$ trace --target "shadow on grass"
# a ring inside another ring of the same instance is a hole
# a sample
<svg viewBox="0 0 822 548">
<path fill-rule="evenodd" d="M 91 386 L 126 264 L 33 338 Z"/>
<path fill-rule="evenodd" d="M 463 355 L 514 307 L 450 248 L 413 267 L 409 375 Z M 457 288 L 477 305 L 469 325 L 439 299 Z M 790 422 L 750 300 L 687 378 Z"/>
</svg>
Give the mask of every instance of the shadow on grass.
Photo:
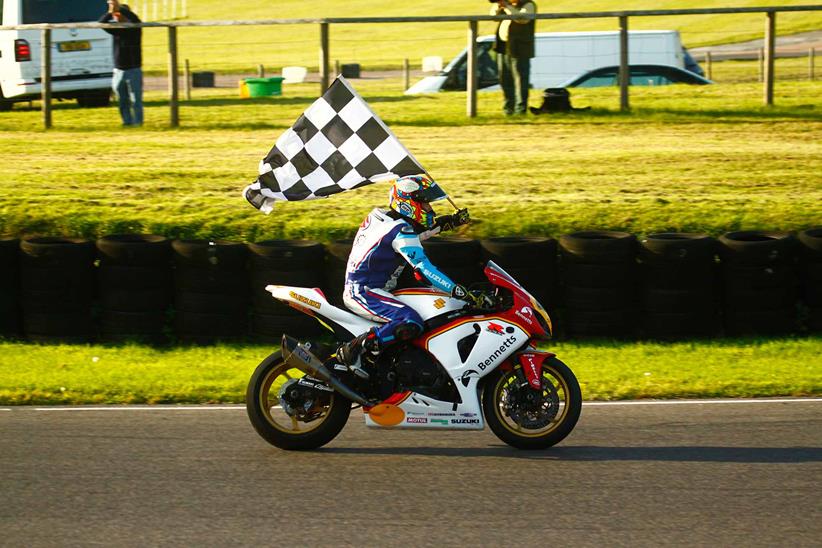
<svg viewBox="0 0 822 548">
<path fill-rule="evenodd" d="M 502 445 L 481 448 L 473 447 L 420 447 L 416 446 L 384 448 L 347 448 L 335 447 L 320 449 L 323 453 L 399 456 L 422 456 L 468 458 L 502 457 L 532 460 L 599 462 L 639 461 L 650 462 L 711 462 L 734 463 L 798 463 L 822 461 L 822 447 L 726 447 L 716 446 L 612 447 L 586 446 L 570 446 L 556 447 L 540 452 L 526 452 Z"/>
</svg>

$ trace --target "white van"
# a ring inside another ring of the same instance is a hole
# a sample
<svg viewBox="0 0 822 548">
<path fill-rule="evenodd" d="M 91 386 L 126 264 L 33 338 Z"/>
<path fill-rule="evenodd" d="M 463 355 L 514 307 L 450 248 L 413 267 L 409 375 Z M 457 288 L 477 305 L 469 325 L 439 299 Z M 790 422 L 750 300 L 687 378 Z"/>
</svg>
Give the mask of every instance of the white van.
<svg viewBox="0 0 822 548">
<path fill-rule="evenodd" d="M 80 106 L 106 106 L 109 102 L 113 65 L 111 36 L 101 29 L 53 29 L 52 33 L 51 76 L 53 97 L 59 99 L 77 99 Z M 41 93 L 41 30 L 0 30 L 0 111 L 11 109 L 14 102 L 26 101 L 38 98 Z M 44 23 L 96 22 L 107 9 L 106 2 L 99 0 L 0 0 L 0 19 L 3 25 L 14 25 Z"/>
<path fill-rule="evenodd" d="M 535 56 L 531 61 L 530 83 L 534 89 L 557 87 L 591 70 L 603 67 L 619 65 L 619 31 L 595 31 L 591 32 L 561 32 L 539 33 L 535 35 Z M 678 31 L 667 30 L 663 31 L 629 31 L 629 65 L 666 65 L 698 73 L 702 71 L 682 46 Z M 441 90 L 466 90 L 467 47 L 446 66 L 440 74 L 422 79 L 407 90 L 405 94 L 415 94 L 437 92 Z M 478 70 L 478 89 L 499 89 L 496 54 L 493 50 L 495 36 L 479 36 L 477 40 Z"/>
</svg>

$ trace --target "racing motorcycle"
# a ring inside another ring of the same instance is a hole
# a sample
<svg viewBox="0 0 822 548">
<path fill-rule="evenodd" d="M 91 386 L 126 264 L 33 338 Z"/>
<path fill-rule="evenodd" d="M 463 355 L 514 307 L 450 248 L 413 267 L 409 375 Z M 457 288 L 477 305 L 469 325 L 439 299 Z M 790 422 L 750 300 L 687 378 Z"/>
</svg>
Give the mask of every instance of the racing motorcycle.
<svg viewBox="0 0 822 548">
<path fill-rule="evenodd" d="M 334 359 L 334 347 L 314 341 L 301 342 L 284 334 L 281 349 L 260 362 L 249 382 L 246 399 L 248 416 L 257 432 L 268 442 L 285 450 L 311 450 L 325 445 L 341 432 L 356 405 L 362 409 L 367 427 L 384 428 L 482 430 L 486 424 L 504 442 L 519 449 L 543 449 L 559 443 L 572 431 L 581 413 L 581 390 L 573 372 L 552 353 L 538 351 L 534 342 L 551 337 L 552 323 L 545 309 L 519 283 L 491 260 L 484 270 L 489 283 L 479 290 L 486 304 L 480 309 L 432 288 L 412 288 L 395 291 L 394 296 L 419 312 L 425 322 L 423 334 L 416 339 L 392 345 L 382 352 L 365 380 Z M 265 288 L 275 298 L 315 318 L 332 331 L 339 342 L 347 341 L 379 324 L 329 304 L 321 289 L 271 285 Z"/>
</svg>

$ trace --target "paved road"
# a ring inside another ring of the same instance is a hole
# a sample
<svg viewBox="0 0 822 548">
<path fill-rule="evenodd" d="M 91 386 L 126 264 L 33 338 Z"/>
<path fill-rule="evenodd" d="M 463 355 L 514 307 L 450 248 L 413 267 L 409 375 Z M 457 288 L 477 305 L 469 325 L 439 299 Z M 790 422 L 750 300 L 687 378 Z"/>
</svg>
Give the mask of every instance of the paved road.
<svg viewBox="0 0 822 548">
<path fill-rule="evenodd" d="M 283 452 L 267 445 L 252 431 L 242 408 L 90 410 L 39 410 L 32 408 L 0 409 L 0 546 L 103 546 L 400 545 L 649 546 L 653 545 L 818 546 L 822 535 L 822 399 L 786 403 L 689 403 L 673 405 L 586 405 L 576 431 L 559 447 L 540 453 L 519 452 L 501 444 L 489 431 L 470 433 L 428 433 L 366 430 L 357 410 L 341 435 L 324 450 L 311 453 Z"/>
</svg>

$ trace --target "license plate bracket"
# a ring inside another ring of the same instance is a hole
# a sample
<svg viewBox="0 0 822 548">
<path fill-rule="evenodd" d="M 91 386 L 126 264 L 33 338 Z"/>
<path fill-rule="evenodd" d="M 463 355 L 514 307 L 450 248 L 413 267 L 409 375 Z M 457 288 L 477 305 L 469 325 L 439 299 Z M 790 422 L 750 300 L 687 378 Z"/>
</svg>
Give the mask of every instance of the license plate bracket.
<svg viewBox="0 0 822 548">
<path fill-rule="evenodd" d="M 91 49 L 90 41 L 86 40 L 82 40 L 80 41 L 66 41 L 57 43 L 58 52 L 64 52 L 87 51 Z"/>
</svg>

